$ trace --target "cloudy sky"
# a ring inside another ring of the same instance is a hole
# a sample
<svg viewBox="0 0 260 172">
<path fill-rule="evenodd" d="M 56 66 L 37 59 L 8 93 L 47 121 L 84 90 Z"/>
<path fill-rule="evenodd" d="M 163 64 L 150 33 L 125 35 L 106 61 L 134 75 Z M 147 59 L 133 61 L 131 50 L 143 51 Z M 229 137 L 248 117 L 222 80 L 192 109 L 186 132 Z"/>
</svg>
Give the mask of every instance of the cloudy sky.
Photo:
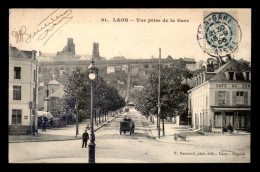
<svg viewBox="0 0 260 172">
<path fill-rule="evenodd" d="M 57 9 L 10 9 L 9 14 L 9 43 L 22 50 L 32 50 L 41 51 L 44 53 L 55 53 L 62 50 L 67 42 L 67 38 L 73 38 L 76 48 L 76 54 L 85 55 L 91 55 L 93 42 L 99 43 L 100 55 L 108 60 L 114 56 L 122 55 L 130 59 L 145 59 L 159 56 L 159 47 L 162 51 L 162 59 L 170 55 L 174 58 L 186 57 L 195 58 L 195 60 L 205 60 L 209 57 L 198 44 L 197 37 L 198 26 L 203 22 L 204 15 L 211 12 L 226 12 L 232 15 L 237 21 L 241 29 L 242 37 L 238 50 L 234 54 L 235 59 L 243 58 L 251 61 L 251 9 Z M 113 18 L 127 18 L 129 22 L 113 22 Z M 137 22 L 137 19 L 146 19 L 146 22 Z M 184 20 L 189 22 L 178 22 L 178 19 Z M 167 18 L 169 22 L 161 22 Z M 106 22 L 101 20 L 105 18 Z M 160 22 L 156 22 L 159 18 Z"/>
</svg>

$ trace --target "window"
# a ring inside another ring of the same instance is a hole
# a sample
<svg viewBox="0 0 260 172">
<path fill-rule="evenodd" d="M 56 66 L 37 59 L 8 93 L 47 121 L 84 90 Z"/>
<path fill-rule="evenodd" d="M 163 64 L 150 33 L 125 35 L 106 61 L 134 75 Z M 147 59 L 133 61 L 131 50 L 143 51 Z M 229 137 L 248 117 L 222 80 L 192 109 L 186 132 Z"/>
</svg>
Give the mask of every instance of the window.
<svg viewBox="0 0 260 172">
<path fill-rule="evenodd" d="M 236 92 L 236 104 L 239 105 L 243 105 L 244 103 L 244 92 Z"/>
<path fill-rule="evenodd" d="M 229 80 L 234 80 L 234 72 L 229 72 Z"/>
<path fill-rule="evenodd" d="M 226 97 L 225 99 L 226 95 L 226 91 L 218 91 L 216 95 L 216 105 L 225 105 L 226 103 Z"/>
<path fill-rule="evenodd" d="M 21 79 L 21 67 L 14 67 L 14 79 Z"/>
<path fill-rule="evenodd" d="M 13 100 L 21 100 L 21 86 L 13 86 Z"/>
<path fill-rule="evenodd" d="M 246 72 L 246 79 L 247 81 L 250 80 L 249 72 Z"/>
<path fill-rule="evenodd" d="M 20 110 L 12 110 L 12 124 L 21 124 L 21 115 L 22 111 Z"/>
<path fill-rule="evenodd" d="M 214 115 L 214 127 L 221 127 L 222 125 L 222 116 L 221 112 L 215 112 Z"/>
</svg>

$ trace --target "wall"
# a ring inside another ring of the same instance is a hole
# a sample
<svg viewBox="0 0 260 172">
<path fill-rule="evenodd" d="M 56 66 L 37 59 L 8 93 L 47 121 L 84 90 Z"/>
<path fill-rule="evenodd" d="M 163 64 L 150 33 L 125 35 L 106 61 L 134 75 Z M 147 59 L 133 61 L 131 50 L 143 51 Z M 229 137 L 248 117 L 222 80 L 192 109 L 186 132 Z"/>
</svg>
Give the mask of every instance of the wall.
<svg viewBox="0 0 260 172">
<path fill-rule="evenodd" d="M 21 109 L 22 111 L 22 116 L 21 125 L 30 125 L 30 116 L 29 101 L 33 101 L 33 89 L 35 86 L 33 79 L 34 75 L 33 70 L 37 69 L 36 68 L 36 66 L 33 62 L 31 65 L 31 60 L 26 60 L 22 59 L 24 60 L 19 60 L 15 61 L 11 60 L 9 62 L 9 125 L 12 125 L 12 109 Z M 13 85 L 16 85 L 21 86 L 21 100 L 13 100 Z M 21 79 L 14 79 L 14 67 L 21 67 Z M 28 116 L 28 119 L 24 119 L 25 116 Z M 36 104 L 38 103 L 37 98 L 36 96 Z M 38 89 L 36 89 L 36 94 L 38 93 Z"/>
</svg>

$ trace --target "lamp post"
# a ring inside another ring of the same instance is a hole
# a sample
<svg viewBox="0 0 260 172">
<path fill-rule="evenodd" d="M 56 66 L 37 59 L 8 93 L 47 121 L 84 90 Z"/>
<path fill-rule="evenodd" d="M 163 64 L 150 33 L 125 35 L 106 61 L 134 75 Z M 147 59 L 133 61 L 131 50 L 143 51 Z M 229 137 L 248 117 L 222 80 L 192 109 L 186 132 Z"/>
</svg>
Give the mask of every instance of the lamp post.
<svg viewBox="0 0 260 172">
<path fill-rule="evenodd" d="M 98 69 L 94 66 L 94 61 L 92 56 L 91 63 L 88 68 L 89 72 L 89 78 L 91 81 L 91 112 L 90 110 L 91 114 L 90 129 L 90 142 L 88 146 L 89 148 L 89 163 L 95 163 L 95 137 L 93 127 L 93 82 L 97 77 L 98 73 Z"/>
</svg>

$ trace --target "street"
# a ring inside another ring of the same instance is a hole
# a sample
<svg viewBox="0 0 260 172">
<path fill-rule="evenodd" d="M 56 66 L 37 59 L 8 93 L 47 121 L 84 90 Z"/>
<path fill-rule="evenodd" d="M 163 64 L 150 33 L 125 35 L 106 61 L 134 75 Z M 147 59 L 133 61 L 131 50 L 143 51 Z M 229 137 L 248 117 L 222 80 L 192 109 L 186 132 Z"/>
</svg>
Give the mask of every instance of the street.
<svg viewBox="0 0 260 172">
<path fill-rule="evenodd" d="M 133 107 L 129 111 L 122 114 L 117 118 L 95 132 L 96 156 L 96 163 L 185 163 L 200 162 L 222 162 L 226 163 L 231 162 L 250 162 L 250 135 L 238 136 L 202 136 L 190 137 L 187 141 L 169 142 L 164 142 L 154 138 L 145 118 L 138 112 Z M 81 148 L 82 140 L 68 140 L 64 141 L 35 142 L 13 143 L 9 143 L 9 162 L 12 163 L 88 163 L 88 148 Z M 128 133 L 120 135 L 119 132 L 119 123 L 125 115 L 130 116 L 135 123 L 135 133 L 131 135 Z M 219 140 L 222 144 L 218 144 Z"/>
</svg>

